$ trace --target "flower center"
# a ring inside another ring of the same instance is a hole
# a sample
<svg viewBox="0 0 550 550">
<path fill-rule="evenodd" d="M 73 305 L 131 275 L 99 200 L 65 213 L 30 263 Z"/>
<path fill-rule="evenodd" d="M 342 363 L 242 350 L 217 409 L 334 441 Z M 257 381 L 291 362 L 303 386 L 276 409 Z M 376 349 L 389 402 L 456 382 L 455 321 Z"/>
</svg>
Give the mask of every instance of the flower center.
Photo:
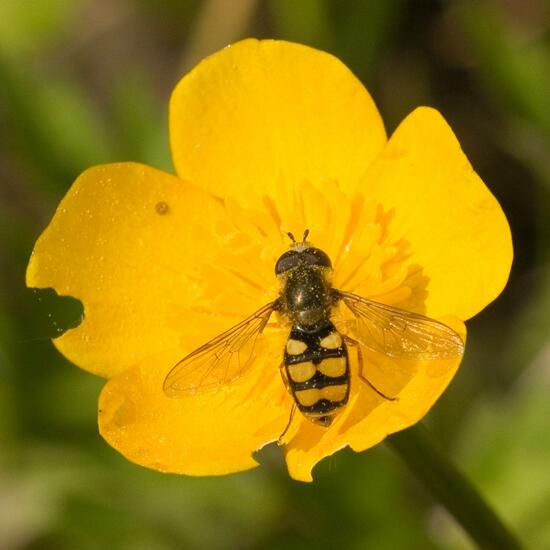
<svg viewBox="0 0 550 550">
<path fill-rule="evenodd" d="M 405 239 L 393 237 L 391 229 L 393 213 L 362 194 L 348 195 L 340 190 L 337 181 L 327 180 L 316 185 L 306 181 L 294 186 L 280 186 L 276 194 L 267 196 L 255 204 L 239 205 L 232 199 L 226 199 L 227 223 L 217 228 L 217 238 L 223 242 L 223 258 L 217 258 L 216 264 L 218 271 L 224 271 L 237 282 L 239 289 L 251 298 L 274 297 L 278 290 L 273 272 L 276 260 L 289 246 L 287 232 L 300 235 L 309 228 L 309 241 L 316 247 L 326 252 L 334 265 L 334 286 L 389 304 L 421 311 L 427 280 L 422 275 L 420 266 L 413 266 L 408 262 L 410 245 Z"/>
<path fill-rule="evenodd" d="M 200 343 L 245 318 L 262 306 L 278 297 L 280 290 L 274 271 L 276 261 L 290 246 L 288 232 L 300 236 L 309 228 L 308 241 L 328 254 L 333 263 L 333 286 L 387 304 L 422 312 L 427 280 L 419 266 L 411 265 L 409 261 L 409 244 L 406 239 L 394 237 L 392 233 L 392 213 L 362 194 L 350 196 L 343 192 L 335 181 L 327 180 L 316 184 L 306 181 L 294 186 L 281 185 L 274 194 L 243 204 L 229 197 L 223 200 L 222 216 L 204 229 L 212 232 L 212 241 L 218 245 L 200 251 L 194 259 L 192 273 L 182 273 L 187 278 L 190 291 L 179 318 L 184 315 L 183 309 L 188 308 L 208 322 L 198 324 L 196 332 L 204 331 L 207 326 L 209 334 L 195 334 L 195 327 L 188 327 L 187 334 L 191 341 Z"/>
</svg>

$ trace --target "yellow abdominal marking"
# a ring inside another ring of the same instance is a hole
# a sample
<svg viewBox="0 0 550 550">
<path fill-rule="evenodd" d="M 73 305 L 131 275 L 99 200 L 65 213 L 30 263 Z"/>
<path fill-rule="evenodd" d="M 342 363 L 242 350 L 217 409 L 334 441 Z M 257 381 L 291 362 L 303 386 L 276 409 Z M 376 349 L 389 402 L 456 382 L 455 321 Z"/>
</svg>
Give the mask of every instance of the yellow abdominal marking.
<svg viewBox="0 0 550 550">
<path fill-rule="evenodd" d="M 342 344 L 342 339 L 341 335 L 337 332 L 333 332 L 320 340 L 320 346 L 326 349 L 335 349 L 339 348 Z"/>
<path fill-rule="evenodd" d="M 295 382 L 304 382 L 308 380 L 313 377 L 316 371 L 316 366 L 310 361 L 306 361 L 308 362 L 303 362 L 294 364 L 287 367 L 290 378 Z"/>
<path fill-rule="evenodd" d="M 344 375 L 346 371 L 346 357 L 339 357 L 337 358 L 324 358 L 321 362 L 317 367 L 320 372 L 325 375 L 331 377 L 336 377 Z"/>
<path fill-rule="evenodd" d="M 307 346 L 303 341 L 293 339 L 289 339 L 286 345 L 286 350 L 289 355 L 298 355 L 303 353 L 307 350 Z"/>
<path fill-rule="evenodd" d="M 311 406 L 318 402 L 319 400 L 324 399 L 334 402 L 338 402 L 344 400 L 347 394 L 348 388 L 347 384 L 341 384 L 343 385 L 332 386 L 316 389 L 309 389 L 296 392 L 295 396 L 300 405 L 305 406 Z"/>
</svg>

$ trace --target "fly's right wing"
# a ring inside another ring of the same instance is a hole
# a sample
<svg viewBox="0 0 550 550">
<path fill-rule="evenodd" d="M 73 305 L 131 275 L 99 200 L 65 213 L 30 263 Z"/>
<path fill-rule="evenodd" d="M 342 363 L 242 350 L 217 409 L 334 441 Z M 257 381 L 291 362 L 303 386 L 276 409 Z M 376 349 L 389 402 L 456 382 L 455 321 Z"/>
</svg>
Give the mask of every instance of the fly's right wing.
<svg viewBox="0 0 550 550">
<path fill-rule="evenodd" d="M 443 323 L 422 315 L 373 301 L 350 292 L 338 290 L 338 295 L 355 316 L 357 321 L 356 337 L 361 344 L 374 351 L 396 358 L 415 361 L 455 359 L 464 354 L 464 342 L 458 333 Z"/>
<path fill-rule="evenodd" d="M 180 398 L 189 395 L 205 393 L 230 384 L 242 376 L 253 364 L 257 356 L 258 338 L 265 327 L 274 308 L 275 302 L 271 302 L 238 324 L 198 348 L 186 356 L 173 367 L 164 380 L 163 388 L 166 395 L 175 398 Z"/>
</svg>

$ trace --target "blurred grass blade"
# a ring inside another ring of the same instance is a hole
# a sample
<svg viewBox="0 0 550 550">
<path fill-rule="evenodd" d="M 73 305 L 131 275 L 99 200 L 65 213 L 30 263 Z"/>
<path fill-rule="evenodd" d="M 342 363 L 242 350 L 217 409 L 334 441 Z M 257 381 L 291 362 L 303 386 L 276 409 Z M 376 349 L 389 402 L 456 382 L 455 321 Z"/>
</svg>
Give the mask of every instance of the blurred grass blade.
<svg viewBox="0 0 550 550">
<path fill-rule="evenodd" d="M 423 485 L 442 506 L 446 509 L 481 548 L 496 550 L 520 550 L 522 547 L 516 539 L 470 482 L 461 474 L 436 445 L 429 432 L 420 424 L 398 433 L 387 438 L 386 442 L 402 459 Z"/>
<path fill-rule="evenodd" d="M 100 112 L 96 109 L 91 100 L 77 83 L 66 78 L 55 78 L 50 75 L 47 82 L 42 82 L 39 75 L 32 77 L 25 73 L 7 58 L 0 56 L 0 107 L 4 112 L 11 141 L 10 146 L 21 160 L 22 164 L 34 169 L 46 179 L 54 189 L 64 189 L 82 169 L 90 165 L 110 160 L 110 153 L 113 149 Z"/>
<path fill-rule="evenodd" d="M 286 39 L 299 42 L 323 49 L 331 49 L 333 45 L 333 37 L 329 13 L 329 7 L 326 0 L 304 0 L 300 2 L 295 2 L 291 0 L 271 0 L 270 5 L 270 10 L 273 16 L 279 34 Z"/>
<path fill-rule="evenodd" d="M 226 0 L 206 0 L 202 5 L 182 60 L 182 68 L 185 73 L 207 56 L 235 41 L 244 38 L 254 13 L 257 8 L 258 0 L 233 0 L 229 10 Z"/>
<path fill-rule="evenodd" d="M 149 75 L 137 66 L 129 66 L 117 74 L 113 84 L 113 91 L 110 100 L 111 124 L 115 138 L 116 158 L 133 159 L 169 172 L 173 171 L 168 142 L 168 133 L 166 111 L 166 107 L 155 92 Z"/>
<path fill-rule="evenodd" d="M 459 19 L 467 40 L 480 63 L 480 75 L 486 87 L 491 90 L 494 98 L 506 108 L 540 127 L 550 138 L 550 110 L 549 106 L 550 88 L 550 49 L 546 40 L 531 36 L 529 40 L 521 39 L 519 29 L 514 27 L 501 13 L 491 8 L 487 3 L 477 2 L 466 2 L 461 6 Z"/>
</svg>

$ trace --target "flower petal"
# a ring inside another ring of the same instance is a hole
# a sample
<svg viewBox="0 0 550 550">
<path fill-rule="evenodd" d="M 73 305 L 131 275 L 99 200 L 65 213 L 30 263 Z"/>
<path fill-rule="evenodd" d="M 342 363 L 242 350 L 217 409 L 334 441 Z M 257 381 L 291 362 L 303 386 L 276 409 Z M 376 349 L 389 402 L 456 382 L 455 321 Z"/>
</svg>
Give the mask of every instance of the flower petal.
<svg viewBox="0 0 550 550">
<path fill-rule="evenodd" d="M 112 376 L 151 355 L 178 346 L 187 338 L 193 346 L 214 335 L 209 330 L 223 330 L 234 324 L 234 318 L 212 318 L 193 309 L 196 302 L 208 309 L 209 302 L 201 302 L 204 289 L 199 282 L 191 280 L 197 269 L 198 258 L 209 257 L 205 250 L 211 253 L 224 250 L 209 228 L 227 218 L 218 203 L 201 190 L 173 176 L 139 164 L 121 163 L 90 168 L 79 177 L 59 206 L 53 219 L 36 244 L 27 272 L 27 285 L 33 287 L 54 287 L 60 295 L 71 295 L 81 300 L 86 311 L 83 323 L 53 341 L 69 359 L 83 368 L 104 376 Z M 235 303 L 234 315 L 241 319 L 262 305 L 263 296 L 249 297 L 238 292 L 234 295 L 221 291 L 216 297 L 228 310 Z M 205 284 L 231 287 L 222 273 L 215 282 Z"/>
<path fill-rule="evenodd" d="M 103 437 L 129 460 L 156 470 L 191 475 L 220 475 L 248 469 L 258 465 L 251 455 L 267 443 L 276 440 L 284 430 L 291 408 L 291 398 L 286 392 L 277 368 L 281 353 L 278 340 L 266 340 L 266 348 L 251 372 L 232 385 L 213 392 L 176 399 L 166 397 L 162 391 L 162 384 L 168 368 L 174 361 L 175 353 L 167 353 L 154 357 L 110 380 L 103 389 L 99 403 L 99 428 Z"/>
<path fill-rule="evenodd" d="M 286 438 L 287 443 L 285 456 L 290 475 L 295 479 L 303 481 L 312 481 L 312 468 L 322 459 L 347 446 L 358 452 L 374 446 L 390 434 L 413 425 L 424 417 L 454 377 L 462 357 L 450 360 L 416 362 L 391 360 L 376 354 L 367 354 L 365 374 L 373 384 L 387 395 L 399 397 L 397 401 L 387 401 L 380 397 L 365 383 L 357 377 L 356 366 L 352 365 L 352 380 L 350 400 L 344 411 L 328 430 L 312 423 L 300 416 L 299 426 L 292 431 L 292 439 Z M 465 338 L 466 330 L 463 324 L 455 318 L 448 317 L 442 320 Z"/>
<path fill-rule="evenodd" d="M 473 316 L 498 296 L 507 282 L 513 255 L 510 231 L 506 218 L 497 201 L 470 165 L 452 131 L 439 113 L 433 109 L 423 107 L 417 109 L 404 120 L 392 136 L 383 152 L 367 171 L 362 188 L 365 194 L 379 202 L 391 218 L 387 226 L 390 241 L 406 243 L 409 256 L 407 262 L 412 271 L 425 279 L 427 295 L 423 296 L 425 311 L 431 317 L 452 314 L 464 320 Z"/>
<path fill-rule="evenodd" d="M 354 190 L 361 175 L 386 142 L 385 130 L 377 109 L 365 88 L 339 60 L 328 54 L 302 45 L 272 40 L 260 41 L 249 39 L 230 46 L 206 59 L 179 82 L 172 95 L 170 106 L 170 131 L 173 159 L 179 175 L 220 196 L 236 196 L 243 201 L 253 192 L 271 196 L 281 178 L 293 185 L 304 180 L 315 181 L 331 178 L 339 181 L 343 190 Z"/>
</svg>

